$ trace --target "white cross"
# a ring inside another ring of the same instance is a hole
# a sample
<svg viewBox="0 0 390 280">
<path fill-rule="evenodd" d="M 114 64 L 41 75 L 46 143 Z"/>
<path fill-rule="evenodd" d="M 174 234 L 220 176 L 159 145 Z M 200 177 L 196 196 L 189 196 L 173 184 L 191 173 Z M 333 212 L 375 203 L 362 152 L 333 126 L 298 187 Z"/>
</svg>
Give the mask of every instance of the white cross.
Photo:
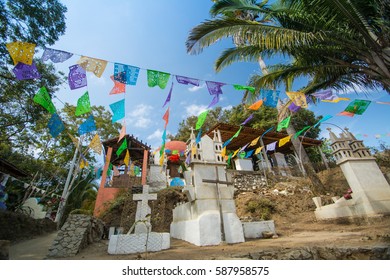
<svg viewBox="0 0 390 280">
<path fill-rule="evenodd" d="M 148 204 L 149 199 L 150 200 L 157 200 L 157 194 L 149 194 L 149 187 L 148 185 L 144 185 L 142 194 L 133 194 L 133 200 L 137 202 L 138 200 L 135 220 L 137 224 L 137 222 L 142 221 L 148 224 L 149 226 L 150 222 L 150 217 L 147 217 L 148 214 L 151 214 L 151 209 Z M 139 231 L 145 231 L 141 229 L 146 225 L 136 224 L 135 232 L 139 234 Z"/>
</svg>

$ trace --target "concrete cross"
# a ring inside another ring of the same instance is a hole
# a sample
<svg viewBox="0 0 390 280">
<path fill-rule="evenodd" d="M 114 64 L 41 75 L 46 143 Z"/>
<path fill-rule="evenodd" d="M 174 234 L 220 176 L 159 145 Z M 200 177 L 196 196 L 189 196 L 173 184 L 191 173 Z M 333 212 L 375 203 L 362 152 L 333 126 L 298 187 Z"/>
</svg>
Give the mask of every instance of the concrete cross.
<svg viewBox="0 0 390 280">
<path fill-rule="evenodd" d="M 150 200 L 157 200 L 157 194 L 149 194 L 149 187 L 148 185 L 144 185 L 142 194 L 133 194 L 133 199 L 134 201 L 138 201 L 135 219 L 136 223 L 135 228 L 135 233 L 146 233 L 147 231 L 151 231 L 150 223 L 150 219 L 151 209 L 148 204 L 149 199 Z"/>
</svg>

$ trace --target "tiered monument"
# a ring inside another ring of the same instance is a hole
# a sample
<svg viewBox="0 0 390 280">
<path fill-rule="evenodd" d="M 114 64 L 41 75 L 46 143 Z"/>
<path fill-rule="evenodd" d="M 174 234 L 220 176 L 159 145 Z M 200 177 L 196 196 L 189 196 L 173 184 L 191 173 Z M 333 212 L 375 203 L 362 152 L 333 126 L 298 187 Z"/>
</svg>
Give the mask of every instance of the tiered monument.
<svg viewBox="0 0 390 280">
<path fill-rule="evenodd" d="M 233 197 L 234 191 L 234 187 L 227 182 L 225 168 L 226 164 L 223 156 L 221 156 L 222 144 L 221 136 L 219 131 L 214 131 L 214 140 L 205 134 L 202 138 L 200 142 L 196 143 L 195 136 L 191 132 L 191 138 L 188 147 L 188 151 L 191 155 L 190 170 L 185 172 L 186 186 L 182 189 L 187 195 L 189 202 L 178 205 L 173 211 L 173 219 L 170 229 L 171 236 L 175 238 L 184 240 L 199 246 L 217 245 L 223 242 L 230 243 L 235 243 L 244 242 L 244 234 L 242 224 L 236 213 L 235 203 Z"/>
<path fill-rule="evenodd" d="M 346 127 L 344 132 L 338 137 L 328 128 L 330 136 L 332 153 L 345 176 L 352 191 L 351 198 L 347 199 L 343 197 L 337 200 L 335 198 L 335 203 L 330 205 L 322 206 L 320 198 L 313 198 L 316 205 L 315 215 L 318 220 L 333 219 L 345 217 L 369 217 L 390 214 L 390 187 L 384 176 L 378 166 L 374 158 L 370 153 L 361 140 L 357 140 L 351 132 L 350 133 Z"/>
</svg>

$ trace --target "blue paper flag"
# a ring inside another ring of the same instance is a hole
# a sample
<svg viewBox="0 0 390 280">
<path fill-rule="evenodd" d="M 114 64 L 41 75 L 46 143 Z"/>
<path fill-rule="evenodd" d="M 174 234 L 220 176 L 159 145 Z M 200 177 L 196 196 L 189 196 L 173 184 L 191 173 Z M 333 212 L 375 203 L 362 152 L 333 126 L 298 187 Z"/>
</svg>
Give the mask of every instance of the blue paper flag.
<svg viewBox="0 0 390 280">
<path fill-rule="evenodd" d="M 265 100 L 264 101 L 264 105 L 270 107 L 276 107 L 278 102 L 280 91 L 274 90 L 265 90 L 263 89 L 259 92 L 261 92 L 261 99 Z"/>
<path fill-rule="evenodd" d="M 58 115 L 59 114 L 54 113 L 50 119 L 48 123 L 49 131 L 53 138 L 56 138 L 65 128 L 65 127 L 62 121 Z"/>
<path fill-rule="evenodd" d="M 253 150 L 251 150 L 247 152 L 246 153 L 245 159 L 246 158 L 247 158 L 251 157 L 255 150 L 254 148 Z"/>
<path fill-rule="evenodd" d="M 124 118 L 125 116 L 125 99 L 123 99 L 119 101 L 109 105 L 112 111 L 113 111 L 112 122 L 113 123 L 114 123 L 119 120 Z"/>
<path fill-rule="evenodd" d="M 131 66 L 118 63 L 114 63 L 114 80 L 124 84 L 131 85 L 136 85 L 140 69 L 139 67 Z"/>
<path fill-rule="evenodd" d="M 321 123 L 333 117 L 332 115 L 327 115 L 325 116 L 314 125 L 314 127 L 316 127 L 320 125 L 320 123 Z"/>
<path fill-rule="evenodd" d="M 85 121 L 79 126 L 78 131 L 79 135 L 82 135 L 86 133 L 91 132 L 96 130 L 96 127 L 93 115 L 90 115 L 87 119 L 86 121 Z"/>
<path fill-rule="evenodd" d="M 196 144 L 198 144 L 201 140 L 202 133 L 202 129 L 200 128 L 196 138 Z"/>
</svg>

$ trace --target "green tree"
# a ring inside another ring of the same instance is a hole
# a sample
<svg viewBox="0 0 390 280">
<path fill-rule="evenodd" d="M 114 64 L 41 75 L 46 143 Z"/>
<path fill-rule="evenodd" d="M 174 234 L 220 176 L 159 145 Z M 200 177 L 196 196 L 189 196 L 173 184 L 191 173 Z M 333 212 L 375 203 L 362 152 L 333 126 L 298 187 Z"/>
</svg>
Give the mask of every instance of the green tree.
<svg viewBox="0 0 390 280">
<path fill-rule="evenodd" d="M 268 74 L 255 76 L 252 80 L 252 84 L 259 88 L 271 88 L 283 83 L 289 87 L 294 79 L 304 76 L 310 78 L 308 84 L 302 89 L 306 94 L 325 88 L 345 89 L 351 87 L 370 89 L 382 88 L 390 93 L 390 1 L 383 0 L 280 0 L 271 5 L 267 5 L 267 1 L 259 2 L 248 0 L 222 0 L 216 2 L 211 10 L 211 14 L 217 18 L 206 21 L 193 29 L 187 41 L 188 52 L 197 53 L 223 38 L 239 36 L 246 42 L 224 51 L 217 60 L 215 66 L 217 71 L 236 61 L 257 61 L 259 57 L 271 57 L 277 54 L 290 56 L 292 60 L 287 63 L 270 66 Z M 225 16 L 228 13 L 243 13 L 253 15 L 249 18 Z"/>
</svg>

